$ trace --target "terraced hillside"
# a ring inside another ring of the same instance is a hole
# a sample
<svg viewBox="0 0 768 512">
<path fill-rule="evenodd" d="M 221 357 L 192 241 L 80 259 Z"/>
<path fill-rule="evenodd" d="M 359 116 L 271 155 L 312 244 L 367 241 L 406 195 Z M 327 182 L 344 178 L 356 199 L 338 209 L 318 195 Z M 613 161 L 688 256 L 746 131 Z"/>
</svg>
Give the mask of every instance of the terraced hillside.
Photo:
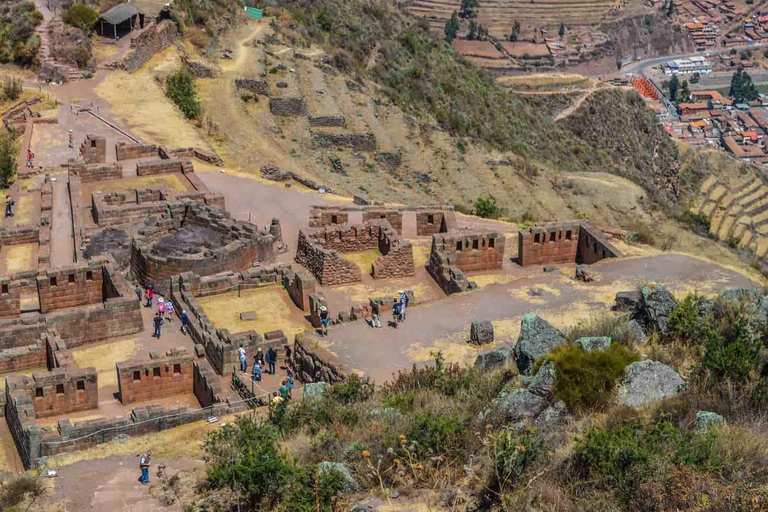
<svg viewBox="0 0 768 512">
<path fill-rule="evenodd" d="M 563 23 L 569 26 L 583 26 L 596 25 L 606 21 L 615 13 L 616 0 L 479 0 L 480 5 L 477 18 L 480 23 L 487 28 L 493 37 L 504 38 L 510 33 L 515 20 L 519 21 L 523 26 L 556 27 Z M 437 32 L 441 32 L 453 11 L 460 11 L 460 0 L 415 0 L 407 8 L 414 16 L 428 20 L 432 29 Z"/>
<path fill-rule="evenodd" d="M 752 252 L 765 263 L 768 255 L 768 187 L 760 177 L 753 173 L 748 173 L 738 179 L 728 180 L 722 176 L 711 176 L 704 181 L 699 190 L 699 194 L 691 209 L 692 212 L 703 215 L 710 220 L 710 232 L 719 239 L 727 242 L 730 246 L 745 248 Z"/>
</svg>

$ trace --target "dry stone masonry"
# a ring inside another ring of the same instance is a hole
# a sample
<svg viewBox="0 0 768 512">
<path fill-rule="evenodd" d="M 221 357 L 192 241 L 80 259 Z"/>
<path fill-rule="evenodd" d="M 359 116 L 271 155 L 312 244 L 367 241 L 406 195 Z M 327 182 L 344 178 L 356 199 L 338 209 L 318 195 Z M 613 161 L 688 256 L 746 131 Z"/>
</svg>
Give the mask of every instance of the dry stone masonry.
<svg viewBox="0 0 768 512">
<path fill-rule="evenodd" d="M 567 223 L 550 223 L 539 225 L 520 231 L 518 238 L 518 262 L 523 266 L 567 263 L 592 264 L 606 258 L 621 257 L 621 253 L 608 242 L 604 234 L 592 224 L 583 221 Z"/>
<path fill-rule="evenodd" d="M 504 257 L 505 235 L 496 232 L 484 233 L 434 234 L 427 270 L 446 294 L 456 293 L 474 289 L 475 285 L 466 278 L 465 272 L 502 269 Z"/>
</svg>

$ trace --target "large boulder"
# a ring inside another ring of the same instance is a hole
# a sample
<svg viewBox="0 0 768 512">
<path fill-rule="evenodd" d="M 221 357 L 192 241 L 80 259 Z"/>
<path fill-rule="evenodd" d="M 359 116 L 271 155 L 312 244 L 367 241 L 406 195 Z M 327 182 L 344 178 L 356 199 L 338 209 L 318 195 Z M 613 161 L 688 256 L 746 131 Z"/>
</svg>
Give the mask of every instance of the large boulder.
<svg viewBox="0 0 768 512">
<path fill-rule="evenodd" d="M 556 401 L 553 405 L 548 407 L 538 416 L 534 422 L 534 426 L 540 428 L 554 424 L 567 419 L 566 413 L 567 411 L 565 403 L 561 401 Z"/>
<path fill-rule="evenodd" d="M 562 332 L 540 317 L 532 313 L 529 313 L 523 316 L 521 324 L 521 331 L 517 343 L 514 348 L 514 354 L 519 371 L 524 374 L 530 374 L 536 361 L 548 353 L 554 348 L 561 344 L 566 342 L 565 336 Z"/>
<path fill-rule="evenodd" d="M 633 290 L 635 291 L 618 292 L 615 297 L 615 305 L 611 308 L 615 311 L 628 312 L 633 312 L 640 304 L 642 296 L 640 290 Z"/>
<path fill-rule="evenodd" d="M 499 407 L 505 414 L 507 421 L 517 421 L 536 417 L 547 407 L 547 400 L 524 389 L 516 389 L 510 393 L 501 393 L 496 400 Z"/>
<path fill-rule="evenodd" d="M 579 347 L 585 351 L 605 351 L 609 349 L 611 344 L 611 337 L 600 337 L 584 337 L 580 338 L 574 342 L 574 345 Z"/>
<path fill-rule="evenodd" d="M 506 366 L 512 364 L 514 361 L 514 355 L 512 347 L 504 345 L 487 351 L 481 352 L 476 358 L 474 366 L 478 368 L 485 368 L 487 369 Z"/>
<path fill-rule="evenodd" d="M 469 343 L 477 346 L 488 345 L 494 341 L 494 331 L 492 323 L 487 320 L 479 321 L 481 320 L 474 320 L 471 325 L 471 330 Z"/>
<path fill-rule="evenodd" d="M 629 364 L 626 368 L 624 379 L 618 391 L 618 400 L 620 404 L 631 407 L 640 407 L 659 400 L 677 395 L 684 387 L 685 381 L 674 369 L 662 363 L 649 360 L 645 360 Z"/>
<path fill-rule="evenodd" d="M 335 471 L 342 475 L 344 483 L 344 491 L 352 493 L 361 489 L 359 485 L 353 476 L 350 469 L 346 464 L 337 462 L 322 462 L 320 466 L 320 471 L 324 473 Z"/>
<path fill-rule="evenodd" d="M 589 265 L 585 264 L 581 264 L 576 267 L 575 276 L 576 279 L 585 282 L 592 282 L 594 279 L 591 271 Z"/>
<path fill-rule="evenodd" d="M 556 370 L 554 362 L 550 360 L 546 360 L 541 366 L 529 385 L 528 390 L 529 391 L 534 394 L 543 397 L 548 397 L 552 395 L 554 391 L 556 375 Z"/>
<path fill-rule="evenodd" d="M 637 344 L 642 343 L 645 339 L 645 334 L 641 325 L 635 320 L 630 319 L 627 323 L 617 326 L 613 333 L 612 338 L 624 344 Z"/>
<path fill-rule="evenodd" d="M 667 331 L 669 323 L 669 316 L 676 307 L 678 303 L 674 296 L 662 285 L 654 283 L 649 283 L 641 289 L 641 300 L 632 317 L 644 327 L 646 332 L 656 330 L 663 334 Z"/>
</svg>

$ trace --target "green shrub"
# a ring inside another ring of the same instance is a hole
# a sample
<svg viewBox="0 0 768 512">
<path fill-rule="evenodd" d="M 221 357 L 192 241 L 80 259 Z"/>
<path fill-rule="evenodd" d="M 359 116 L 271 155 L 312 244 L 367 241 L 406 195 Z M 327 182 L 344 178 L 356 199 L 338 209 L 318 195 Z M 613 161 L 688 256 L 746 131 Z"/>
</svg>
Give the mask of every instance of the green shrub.
<svg viewBox="0 0 768 512">
<path fill-rule="evenodd" d="M 99 12 L 82 4 L 75 4 L 63 13 L 62 20 L 67 24 L 79 28 L 88 33 L 92 30 L 99 16 Z"/>
<path fill-rule="evenodd" d="M 195 119 L 201 114 L 201 106 L 196 97 L 195 78 L 193 74 L 185 67 L 181 67 L 167 78 L 166 85 L 166 94 L 180 109 L 187 119 Z"/>
<path fill-rule="evenodd" d="M 748 324 L 748 320 L 740 305 L 730 304 L 726 307 L 723 317 L 716 329 L 708 329 L 704 338 L 705 354 L 700 364 L 702 368 L 708 370 L 711 376 L 717 379 L 728 378 L 743 382 L 749 377 L 750 373 L 758 369 L 761 362 L 760 351 L 764 344 L 761 340 L 753 336 Z"/>
<path fill-rule="evenodd" d="M 500 210 L 495 198 L 491 195 L 480 197 L 474 202 L 474 214 L 483 218 L 495 218 L 499 216 Z"/>
<path fill-rule="evenodd" d="M 620 343 L 612 343 L 608 351 L 584 351 L 580 347 L 569 344 L 563 344 L 553 350 L 548 357 L 555 363 L 556 373 L 555 395 L 558 399 L 563 400 L 570 409 L 575 410 L 587 408 L 601 408 L 605 406 L 616 383 L 623 374 L 625 367 L 632 362 L 640 359 Z"/>
<path fill-rule="evenodd" d="M 669 317 L 669 327 L 667 332 L 664 337 L 664 341 L 677 341 L 688 345 L 703 343 L 706 339 L 711 328 L 707 318 L 702 318 L 700 310 L 701 305 L 704 298 L 697 293 L 693 293 L 685 297 L 672 312 Z"/>
<path fill-rule="evenodd" d="M 356 374 L 351 373 L 343 383 L 333 385 L 330 390 L 329 396 L 341 404 L 350 404 L 364 401 L 371 397 L 375 390 L 375 385 L 366 377 L 361 377 Z"/>
<path fill-rule="evenodd" d="M 0 136 L 0 188 L 6 188 L 10 186 L 16 173 L 17 165 L 16 151 L 14 145 L 16 136 L 13 132 L 8 132 Z"/>
<path fill-rule="evenodd" d="M 8 74 L 5 78 L 3 85 L 3 91 L 6 98 L 10 100 L 16 100 L 20 97 L 22 90 L 22 84 L 21 80 L 15 78 L 9 75 Z"/>
<path fill-rule="evenodd" d="M 450 454 L 462 449 L 468 431 L 463 422 L 453 417 L 436 413 L 429 409 L 414 416 L 406 437 L 409 442 L 414 443 L 416 452 L 421 455 L 434 454 Z"/>
<path fill-rule="evenodd" d="M 333 512 L 338 509 L 335 506 L 346 486 L 346 481 L 344 477 L 339 471 L 333 470 L 320 471 L 319 466 L 311 465 L 295 471 L 294 478 L 285 500 L 282 504 L 281 510 L 296 512 L 316 512 L 318 509 L 323 512 Z"/>
</svg>

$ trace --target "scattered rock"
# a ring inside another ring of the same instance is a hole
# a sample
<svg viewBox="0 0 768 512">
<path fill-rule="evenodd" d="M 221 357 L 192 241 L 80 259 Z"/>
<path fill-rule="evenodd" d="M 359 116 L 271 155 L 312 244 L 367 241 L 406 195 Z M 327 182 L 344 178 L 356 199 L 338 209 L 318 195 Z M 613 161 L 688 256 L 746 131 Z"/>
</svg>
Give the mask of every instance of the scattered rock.
<svg viewBox="0 0 768 512">
<path fill-rule="evenodd" d="M 641 300 L 637 308 L 633 314 L 633 318 L 637 320 L 640 324 L 644 326 L 647 332 L 655 330 L 665 334 L 669 324 L 669 316 L 676 307 L 678 303 L 672 294 L 662 285 L 654 283 L 649 283 L 641 289 Z"/>
<path fill-rule="evenodd" d="M 378 509 L 383 503 L 381 499 L 373 497 L 374 498 L 368 498 L 357 503 L 350 509 L 350 512 L 365 512 L 374 511 Z"/>
<path fill-rule="evenodd" d="M 541 366 L 539 370 L 533 378 L 528 388 L 528 391 L 542 397 L 550 397 L 554 391 L 556 375 L 556 370 L 554 362 L 550 360 L 546 360 Z"/>
<path fill-rule="evenodd" d="M 552 349 L 566 341 L 564 334 L 546 321 L 532 313 L 524 314 L 521 324 L 521 331 L 517 343 L 514 348 L 514 353 L 519 371 L 524 374 L 530 374 L 533 366 L 537 360 L 545 355 Z"/>
<path fill-rule="evenodd" d="M 320 398 L 323 394 L 326 389 L 331 385 L 326 382 L 316 382 L 314 383 L 308 383 L 304 385 L 303 391 L 303 395 L 304 399 L 311 399 Z"/>
<path fill-rule="evenodd" d="M 240 320 L 243 321 L 249 321 L 256 320 L 256 312 L 254 311 L 247 311 L 245 312 L 241 312 L 240 315 Z"/>
<path fill-rule="evenodd" d="M 645 360 L 629 364 L 625 370 L 625 378 L 618 392 L 618 402 L 629 407 L 640 407 L 652 402 L 677 395 L 681 391 L 685 384 L 681 376 L 672 368 L 662 363 L 649 360 Z"/>
<path fill-rule="evenodd" d="M 469 343 L 471 344 L 480 346 L 489 344 L 494 341 L 494 331 L 492 323 L 487 320 L 479 321 L 481 320 L 474 320 L 471 325 L 471 330 Z"/>
<path fill-rule="evenodd" d="M 440 501 L 441 505 L 448 508 L 452 510 L 457 505 L 462 504 L 466 502 L 466 500 L 463 496 L 464 493 L 458 488 L 450 488 L 443 491 L 440 495 Z"/>
<path fill-rule="evenodd" d="M 577 266 L 575 273 L 575 279 L 585 282 L 592 282 L 594 279 L 590 270 L 590 266 L 585 264 L 581 264 Z"/>
<path fill-rule="evenodd" d="M 123 443 L 129 439 L 130 439 L 130 435 L 123 433 L 121 433 L 116 437 L 116 441 L 119 443 Z"/>
<path fill-rule="evenodd" d="M 725 424 L 725 420 L 724 417 L 716 413 L 707 411 L 699 411 L 696 413 L 694 430 L 699 431 L 705 431 L 712 427 L 713 427 Z"/>
<path fill-rule="evenodd" d="M 548 265 L 543 267 L 543 271 L 546 273 L 555 272 L 559 271 L 557 267 L 552 265 Z"/>
<path fill-rule="evenodd" d="M 557 401 L 554 405 L 548 407 L 538 416 L 534 422 L 534 426 L 539 428 L 552 425 L 566 418 L 566 407 L 565 403 L 561 401 Z"/>
<path fill-rule="evenodd" d="M 587 352 L 592 351 L 605 351 L 609 349 L 611 344 L 611 337 L 582 337 L 574 342 L 574 345 L 578 346 Z"/>
<path fill-rule="evenodd" d="M 527 418 L 535 418 L 546 408 L 547 404 L 545 399 L 525 389 L 517 389 L 510 393 L 501 393 L 496 400 L 497 404 L 504 413 L 508 421 L 518 421 Z"/>
<path fill-rule="evenodd" d="M 612 309 L 613 311 L 629 312 L 635 311 L 638 307 L 642 298 L 642 293 L 638 290 L 633 291 L 618 292 L 615 297 L 615 303 Z"/>
<path fill-rule="evenodd" d="M 537 297 L 542 296 L 544 292 L 544 288 L 530 288 L 527 293 L 529 296 L 533 297 Z"/>
<path fill-rule="evenodd" d="M 292 178 L 292 173 L 288 172 L 282 172 L 279 167 L 272 163 L 268 163 L 263 165 L 261 169 L 261 174 L 263 178 L 268 179 L 274 181 L 283 181 L 288 180 Z"/>
<path fill-rule="evenodd" d="M 175 498 L 173 494 L 169 492 L 166 492 L 161 494 L 158 498 L 158 500 L 162 506 L 167 507 L 173 505 L 175 502 Z"/>
<path fill-rule="evenodd" d="M 626 344 L 638 344 L 643 342 L 645 338 L 645 334 L 640 324 L 635 320 L 629 320 L 626 324 L 618 326 L 613 333 L 613 339 Z"/>
<path fill-rule="evenodd" d="M 480 353 L 476 358 L 474 366 L 478 368 L 484 368 L 488 369 L 502 366 L 506 366 L 513 363 L 514 359 L 513 349 L 508 346 L 503 346 Z"/>
<path fill-rule="evenodd" d="M 320 466 L 320 472 L 326 472 L 337 471 L 343 476 L 344 482 L 344 490 L 347 492 L 355 492 L 359 490 L 359 485 L 352 475 L 351 471 L 346 464 L 337 462 L 323 462 Z"/>
</svg>

